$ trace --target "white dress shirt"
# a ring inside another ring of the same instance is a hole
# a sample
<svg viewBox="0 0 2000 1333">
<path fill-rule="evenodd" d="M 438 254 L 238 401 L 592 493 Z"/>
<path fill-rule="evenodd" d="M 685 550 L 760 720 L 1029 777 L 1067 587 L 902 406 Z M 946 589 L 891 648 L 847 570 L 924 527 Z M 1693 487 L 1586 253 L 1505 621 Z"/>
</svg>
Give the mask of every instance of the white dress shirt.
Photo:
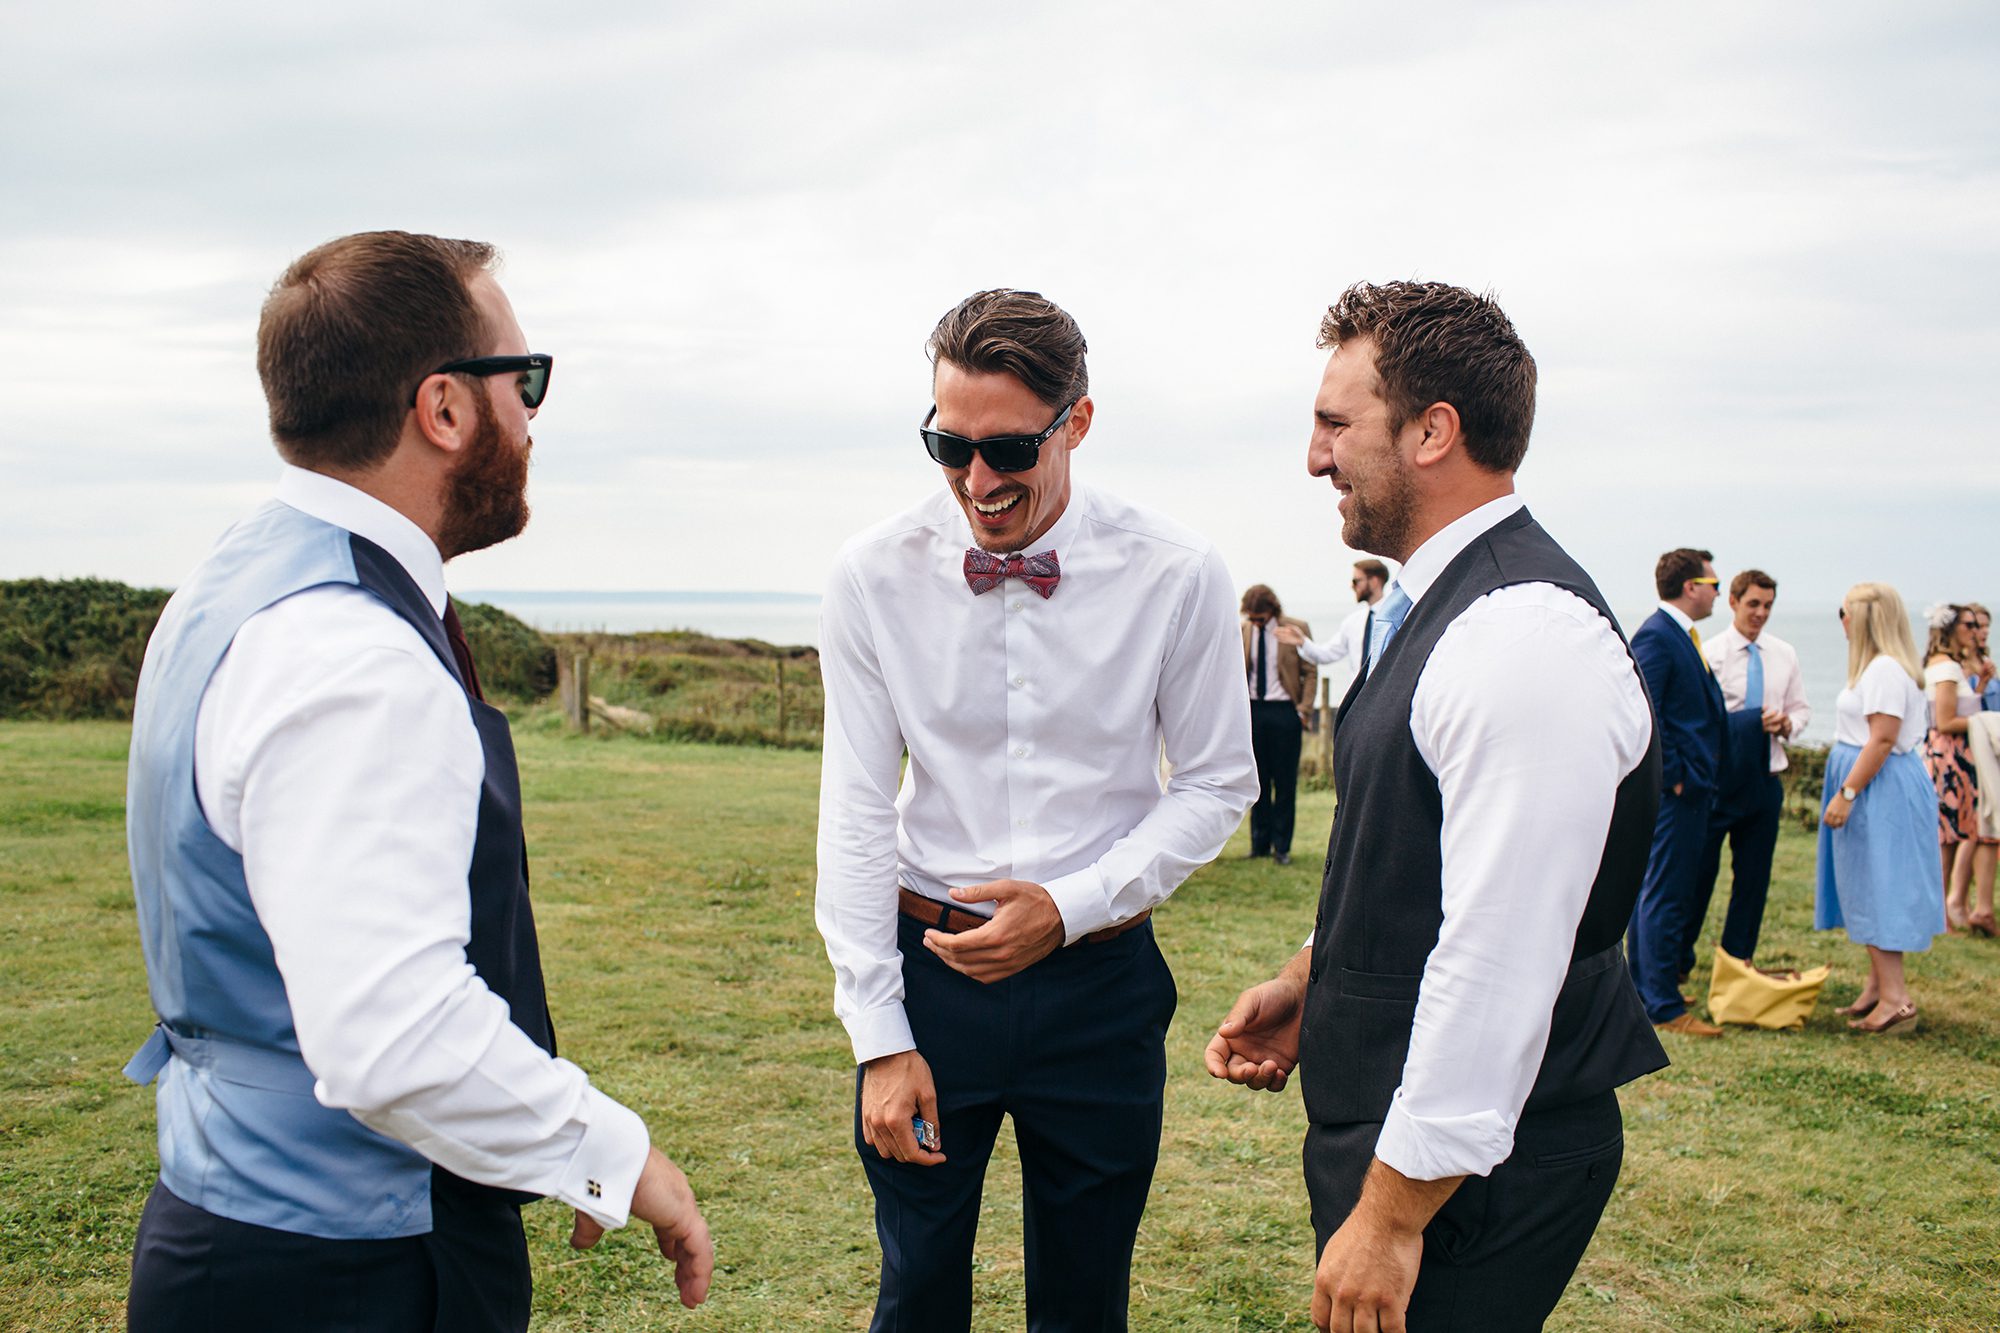
<svg viewBox="0 0 2000 1333">
<path fill-rule="evenodd" d="M 1307 640 L 1299 646 L 1300 656 L 1319 666 L 1332 665 L 1351 658 L 1359 665 L 1362 641 L 1371 607 L 1364 603 L 1342 619 L 1334 640 L 1329 645 Z"/>
<path fill-rule="evenodd" d="M 1763 708 L 1781 710 L 1791 723 L 1791 736 L 1801 737 L 1812 715 L 1804 693 L 1803 680 L 1795 650 L 1787 643 L 1764 631 L 1756 640 L 1763 666 Z M 1732 624 L 1713 639 L 1703 641 L 1703 651 L 1731 712 L 1746 708 L 1750 641 Z M 1769 740 L 1769 773 L 1785 772 L 1789 763 L 1783 739 L 1773 734 Z"/>
<path fill-rule="evenodd" d="M 1068 944 L 1155 906 L 1221 849 L 1257 792 L 1239 623 L 1229 574 L 1209 542 L 1141 508 L 1078 486 L 1058 521 L 1031 551 L 1057 550 L 1062 581 L 1047 600 L 1016 579 L 975 597 L 961 573 L 970 535 L 964 514 L 946 491 L 848 541 L 837 558 L 822 608 L 821 659 L 826 698 L 816 914 L 836 976 L 835 1005 L 859 1062 L 915 1048 L 904 1009 L 896 885 L 944 901 L 951 888 L 1012 877 L 1043 885 L 1057 904 Z M 1172 771 L 1162 790 L 1162 749 Z"/>
<path fill-rule="evenodd" d="M 196 791 L 211 829 L 243 859 L 251 900 L 271 942 L 317 1097 L 470 1181 L 558 1197 L 608 1226 L 623 1225 L 649 1145 L 640 1117 L 591 1087 L 583 1070 L 536 1047 L 466 960 L 471 925 L 468 881 L 485 760 L 462 686 L 413 627 L 370 592 L 352 585 L 323 585 L 288 597 L 246 620 L 207 686 L 196 717 Z M 405 516 L 364 493 L 321 474 L 287 467 L 277 489 L 279 501 L 379 544 L 407 570 L 440 615 L 447 603 L 442 561 L 429 537 Z"/>
<path fill-rule="evenodd" d="M 1264 702 L 1291 702 L 1291 697 L 1283 683 L 1278 660 L 1281 646 L 1276 637 L 1276 619 L 1268 619 L 1261 627 L 1249 623 L 1248 666 L 1246 672 L 1246 686 L 1251 689 L 1250 698 Z M 1264 651 L 1264 688 L 1261 694 L 1255 692 L 1255 674 L 1258 649 L 1260 638 Z"/>
<path fill-rule="evenodd" d="M 1489 1172 L 1512 1152 L 1514 1130 L 1548 1044 L 1554 1002 L 1570 965 L 1575 934 L 1599 866 L 1619 784 L 1644 758 L 1651 736 L 1651 714 L 1636 665 L 1611 623 L 1581 599 L 1548 583 L 1503 587 L 1473 602 L 1443 631 L 1422 671 L 1412 703 L 1411 735 L 1442 792 L 1442 927 L 1425 967 L 1404 1074 L 1378 1139 L 1377 1156 L 1416 1180 Z M 1396 580 L 1417 606 L 1446 566 L 1474 539 L 1523 506 L 1512 494 L 1469 512 L 1433 536 L 1407 562 Z"/>
</svg>

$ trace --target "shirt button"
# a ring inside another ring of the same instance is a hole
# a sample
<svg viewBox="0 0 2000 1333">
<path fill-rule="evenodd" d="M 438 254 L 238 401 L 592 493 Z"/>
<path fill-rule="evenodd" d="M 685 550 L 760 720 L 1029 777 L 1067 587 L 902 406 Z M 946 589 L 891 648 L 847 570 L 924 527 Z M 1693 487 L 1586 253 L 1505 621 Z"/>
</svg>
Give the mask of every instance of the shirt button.
<svg viewBox="0 0 2000 1333">
<path fill-rule="evenodd" d="M 1009 610 L 1017 612 L 1024 608 L 1025 602 L 1018 600 L 1010 603 Z"/>
<path fill-rule="evenodd" d="M 1013 679 L 1013 684 L 1018 687 L 1025 684 L 1025 675 L 1016 675 Z"/>
<path fill-rule="evenodd" d="M 1016 820 L 1016 826 L 1026 828 L 1030 822 L 1027 818 L 1023 817 Z"/>
<path fill-rule="evenodd" d="M 1019 758 L 1026 757 L 1028 751 L 1026 746 L 1019 746 L 1014 751 L 1014 757 Z"/>
</svg>

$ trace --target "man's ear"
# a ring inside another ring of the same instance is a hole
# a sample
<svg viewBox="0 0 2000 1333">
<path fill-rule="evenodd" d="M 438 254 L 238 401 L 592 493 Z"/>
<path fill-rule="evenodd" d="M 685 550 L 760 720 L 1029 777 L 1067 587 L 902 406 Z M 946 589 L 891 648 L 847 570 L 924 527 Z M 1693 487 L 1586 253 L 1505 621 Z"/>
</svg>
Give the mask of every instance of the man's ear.
<svg viewBox="0 0 2000 1333">
<path fill-rule="evenodd" d="M 477 408 L 471 391 L 463 381 L 447 374 L 435 374 L 426 378 L 418 388 L 412 413 L 417 432 L 427 444 L 445 453 L 455 455 L 464 449 L 471 439 L 477 427 Z"/>
<path fill-rule="evenodd" d="M 1073 449 L 1079 445 L 1090 428 L 1094 413 L 1094 401 L 1086 395 L 1079 398 L 1072 408 L 1069 419 L 1065 424 L 1069 437 L 1066 448 Z"/>
<path fill-rule="evenodd" d="M 1454 449 L 1462 449 L 1464 442 L 1462 426 L 1458 412 L 1450 403 L 1439 401 L 1432 404 L 1421 413 L 1414 424 L 1422 429 L 1423 437 L 1418 444 L 1413 461 L 1419 467 L 1434 465 L 1448 457 Z"/>
</svg>

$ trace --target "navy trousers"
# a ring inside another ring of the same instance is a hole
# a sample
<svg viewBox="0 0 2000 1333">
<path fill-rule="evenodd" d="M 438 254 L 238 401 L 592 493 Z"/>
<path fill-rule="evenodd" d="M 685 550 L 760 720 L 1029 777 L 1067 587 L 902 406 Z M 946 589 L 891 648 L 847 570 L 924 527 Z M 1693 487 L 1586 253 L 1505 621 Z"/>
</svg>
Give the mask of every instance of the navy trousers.
<svg viewBox="0 0 2000 1333">
<path fill-rule="evenodd" d="M 519 1204 L 438 1171 L 432 1189 L 433 1230 L 425 1235 L 383 1240 L 337 1240 L 298 1234 L 226 1219 L 186 1203 L 157 1182 L 143 1210 L 134 1253 L 127 1326 L 134 1333 L 520 1333 L 530 1322 L 531 1279 Z"/>
<path fill-rule="evenodd" d="M 1720 942 L 1725 954 L 1747 962 L 1753 958 L 1761 929 L 1784 802 L 1784 786 L 1780 775 L 1766 773 L 1761 779 L 1719 801 L 1711 816 L 1707 838 L 1695 879 L 1695 892 L 1684 936 L 1680 971 L 1693 972 L 1696 960 L 1695 947 L 1707 916 L 1719 868 L 1723 843 L 1727 838 L 1731 851 L 1732 886 Z"/>
<path fill-rule="evenodd" d="M 1012 1116 L 1022 1169 L 1028 1329 L 1039 1331 L 1125 1330 L 1131 1256 L 1158 1154 L 1166 1067 L 1163 1041 L 1176 1004 L 1175 985 L 1148 922 L 1102 943 L 1081 941 L 1004 980 L 987 986 L 949 969 L 921 945 L 922 926 L 899 916 L 906 1007 L 918 1050 L 930 1066 L 937 1091 L 943 1165 L 925 1166 L 886 1160 L 860 1140 L 858 1076 L 854 1139 L 874 1196 L 882 1260 L 880 1293 L 871 1328 L 879 1333 L 950 1333 L 971 1327 L 973 1247 L 985 1172 L 1003 1116 Z"/>
<path fill-rule="evenodd" d="M 1253 751 L 1259 782 L 1259 794 L 1250 812 L 1250 837 L 1252 853 L 1289 854 L 1294 832 L 1296 797 L 1303 731 L 1296 708 L 1290 701 L 1251 701 Z"/>
<path fill-rule="evenodd" d="M 1612 1192 L 1623 1159 L 1622 1119 L 1614 1093 L 1606 1092 L 1571 1105 L 1524 1113 L 1517 1126 L 1511 1155 L 1486 1177 L 1467 1177 L 1425 1229 L 1419 1274 L 1406 1315 L 1410 1333 L 1522 1333 L 1539 1329 L 1559 1301 L 1583 1255 Z M 1382 1125 L 1375 1123 L 1334 1126 L 1309 1125 L 1303 1158 L 1316 1240 L 1315 1259 L 1358 1200 Z"/>
<path fill-rule="evenodd" d="M 1713 796 L 1706 791 L 1679 796 L 1663 791 L 1648 863 L 1628 932 L 1628 956 L 1634 981 L 1650 1021 L 1656 1024 L 1672 1020 L 1686 1011 L 1679 988 L 1680 963 L 1694 901 L 1696 877 L 1707 836 Z"/>
</svg>

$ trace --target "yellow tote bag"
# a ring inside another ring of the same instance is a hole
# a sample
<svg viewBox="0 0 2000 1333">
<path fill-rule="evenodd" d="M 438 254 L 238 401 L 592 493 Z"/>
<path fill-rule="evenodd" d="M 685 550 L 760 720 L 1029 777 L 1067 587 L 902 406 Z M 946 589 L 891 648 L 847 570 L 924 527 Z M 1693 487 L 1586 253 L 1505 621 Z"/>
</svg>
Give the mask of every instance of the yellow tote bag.
<svg viewBox="0 0 2000 1333">
<path fill-rule="evenodd" d="M 1709 1011 L 1715 1022 L 1752 1025 L 1768 1029 L 1800 1029 L 1815 1006 L 1831 967 L 1824 965 L 1806 971 L 1794 981 L 1770 976 L 1716 948 L 1709 995 Z"/>
</svg>

